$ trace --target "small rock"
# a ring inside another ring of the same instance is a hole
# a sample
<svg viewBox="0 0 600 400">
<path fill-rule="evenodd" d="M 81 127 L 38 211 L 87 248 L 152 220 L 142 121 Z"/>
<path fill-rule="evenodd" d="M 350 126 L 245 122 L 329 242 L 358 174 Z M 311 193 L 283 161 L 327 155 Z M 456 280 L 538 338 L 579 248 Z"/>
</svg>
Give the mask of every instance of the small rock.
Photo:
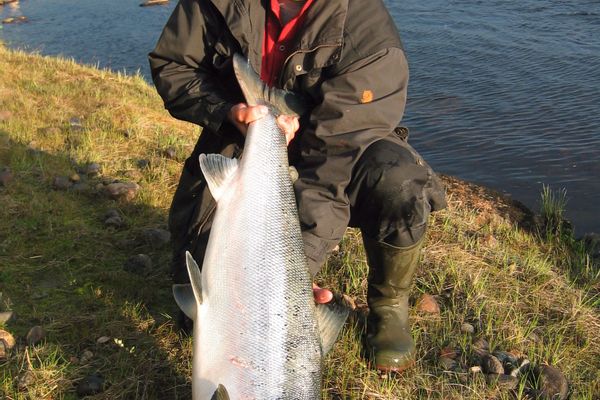
<svg viewBox="0 0 600 400">
<path fill-rule="evenodd" d="M 485 355 L 489 353 L 489 345 L 488 341 L 483 338 L 478 338 L 472 345 L 473 350 L 477 355 L 481 356 Z"/>
<path fill-rule="evenodd" d="M 474 366 L 470 367 L 469 371 L 472 373 L 478 373 L 482 372 L 482 370 L 480 366 Z"/>
<path fill-rule="evenodd" d="M 0 329 L 0 341 L 4 342 L 6 349 L 10 350 L 14 347 L 16 343 L 14 338 L 9 332 Z"/>
<path fill-rule="evenodd" d="M 82 354 L 79 360 L 79 361 L 81 364 L 85 364 L 87 363 L 93 358 L 94 354 L 89 350 L 85 350 Z"/>
<path fill-rule="evenodd" d="M 14 176 L 11 170 L 7 167 L 4 167 L 0 172 L 0 186 L 2 186 L 7 187 L 12 180 L 13 180 Z"/>
<path fill-rule="evenodd" d="M 98 344 L 104 344 L 110 341 L 111 339 L 110 337 L 106 336 L 102 336 L 98 338 L 97 341 Z"/>
<path fill-rule="evenodd" d="M 124 200 L 129 201 L 133 199 L 138 191 L 140 187 L 135 183 L 124 183 L 118 182 L 116 183 L 112 183 L 105 186 L 104 189 L 110 198 L 114 200 Z"/>
<path fill-rule="evenodd" d="M 83 127 L 81 119 L 77 117 L 74 117 L 69 120 L 69 124 L 71 128 L 81 128 Z"/>
<path fill-rule="evenodd" d="M 80 182 L 81 178 L 80 175 L 76 174 L 72 174 L 69 178 L 71 182 L 75 183 Z"/>
<path fill-rule="evenodd" d="M 152 262 L 149 256 L 143 254 L 139 254 L 129 258 L 125 263 L 123 269 L 128 272 L 143 276 L 147 275 L 151 272 L 152 268 Z"/>
<path fill-rule="evenodd" d="M 29 370 L 28 370 L 18 377 L 17 382 L 17 384 L 19 391 L 23 391 L 27 390 L 27 388 L 35 382 L 35 376 L 33 372 Z"/>
<path fill-rule="evenodd" d="M 11 111 L 5 110 L 1 110 L 0 113 L 0 122 L 5 121 L 11 118 L 13 114 Z"/>
<path fill-rule="evenodd" d="M 149 168 L 150 166 L 150 161 L 146 159 L 141 159 L 137 161 L 137 164 L 138 168 L 143 169 Z"/>
<path fill-rule="evenodd" d="M 164 152 L 164 156 L 169 159 L 175 159 L 176 157 L 176 152 L 175 148 L 171 147 L 168 147 Z"/>
<path fill-rule="evenodd" d="M 447 371 L 451 371 L 455 369 L 458 365 L 458 364 L 454 359 L 446 357 L 442 357 L 439 359 L 439 363 L 442 368 Z"/>
<path fill-rule="evenodd" d="M 72 187 L 73 183 L 70 181 L 68 177 L 64 176 L 58 176 L 56 177 L 55 177 L 52 184 L 54 189 L 59 190 L 66 190 Z"/>
<path fill-rule="evenodd" d="M 104 390 L 104 378 L 99 374 L 92 374 L 82 379 L 77 386 L 76 393 L 77 391 L 77 395 L 81 397 L 93 395 L 100 393 Z"/>
<path fill-rule="evenodd" d="M 90 189 L 90 188 L 89 184 L 81 182 L 79 182 L 72 185 L 71 190 L 75 192 L 80 193 L 88 192 Z"/>
<path fill-rule="evenodd" d="M 104 221 L 105 226 L 109 227 L 120 228 L 124 226 L 125 224 L 124 220 L 120 217 L 111 217 Z"/>
<path fill-rule="evenodd" d="M 482 362 L 481 366 L 484 373 L 489 374 L 496 374 L 500 375 L 504 374 L 504 369 L 502 363 L 494 356 L 488 354 L 482 357 Z"/>
<path fill-rule="evenodd" d="M 143 231 L 142 234 L 144 241 L 154 249 L 158 249 L 164 246 L 170 242 L 171 235 L 169 231 L 163 229 L 157 228 L 151 228 Z"/>
<path fill-rule="evenodd" d="M 46 333 L 42 326 L 35 326 L 30 329 L 28 333 L 27 332 L 26 340 L 29 346 L 33 346 L 39 343 L 46 337 Z"/>
<path fill-rule="evenodd" d="M 5 312 L 0 312 L 0 324 L 5 324 L 11 320 L 12 320 L 14 316 L 14 312 L 12 311 L 3 311 Z"/>
<path fill-rule="evenodd" d="M 440 314 L 440 308 L 438 303 L 434 296 L 427 294 L 423 294 L 417 304 L 417 310 L 421 312 L 433 314 Z"/>
<path fill-rule="evenodd" d="M 491 385 L 495 385 L 501 389 L 510 390 L 516 390 L 520 382 L 519 378 L 510 375 L 498 374 L 490 374 L 486 376 L 486 382 Z"/>
<path fill-rule="evenodd" d="M 85 174 L 89 176 L 95 176 L 99 174 L 101 170 L 101 168 L 99 164 L 97 163 L 89 163 L 85 168 Z"/>
<path fill-rule="evenodd" d="M 475 331 L 475 329 L 473 325 L 468 323 L 463 323 L 460 328 L 461 332 L 469 334 L 473 334 Z"/>
<path fill-rule="evenodd" d="M 534 369 L 532 382 L 534 387 L 538 389 L 538 393 L 542 399 L 555 400 L 562 400 L 566 399 L 569 391 L 569 385 L 564 375 L 558 368 L 547 365 L 543 365 Z"/>
</svg>

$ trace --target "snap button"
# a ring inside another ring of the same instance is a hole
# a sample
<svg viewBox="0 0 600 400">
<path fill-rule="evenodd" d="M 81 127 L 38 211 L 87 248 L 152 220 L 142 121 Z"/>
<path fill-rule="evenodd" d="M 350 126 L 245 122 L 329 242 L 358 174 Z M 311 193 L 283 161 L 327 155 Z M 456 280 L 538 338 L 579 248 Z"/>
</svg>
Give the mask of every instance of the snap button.
<svg viewBox="0 0 600 400">
<path fill-rule="evenodd" d="M 295 65 L 295 69 L 297 72 L 301 72 L 303 69 L 301 65 L 300 64 L 296 64 L 298 65 Z"/>
<path fill-rule="evenodd" d="M 284 51 L 285 50 L 285 46 L 283 45 L 279 45 L 278 49 L 281 51 Z"/>
</svg>

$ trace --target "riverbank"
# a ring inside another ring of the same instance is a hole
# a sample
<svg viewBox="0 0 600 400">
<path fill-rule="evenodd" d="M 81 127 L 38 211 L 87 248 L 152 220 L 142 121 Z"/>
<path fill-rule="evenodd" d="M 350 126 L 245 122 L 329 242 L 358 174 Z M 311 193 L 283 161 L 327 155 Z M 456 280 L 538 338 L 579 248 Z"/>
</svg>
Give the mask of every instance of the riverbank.
<svg viewBox="0 0 600 400">
<path fill-rule="evenodd" d="M 198 128 L 170 118 L 154 90 L 141 79 L 82 66 L 70 61 L 0 49 L 0 303 L 0 312 L 8 321 L 0 323 L 0 329 L 15 340 L 0 337 L 0 397 L 11 399 L 72 398 L 97 391 L 96 398 L 190 398 L 191 341 L 174 331 L 175 308 L 170 295 L 168 238 L 164 232 L 167 211 L 183 160 L 193 147 Z M 323 396 L 328 399 L 456 399 L 527 398 L 524 391 L 532 389 L 531 375 L 543 382 L 549 364 L 566 377 L 572 399 L 597 399 L 600 392 L 600 323 L 598 266 L 588 262 L 578 243 L 552 231 L 540 234 L 540 221 L 530 211 L 482 187 L 445 177 L 450 208 L 434 215 L 412 299 L 413 333 L 418 342 L 418 364 L 400 377 L 381 377 L 371 370 L 361 353 L 362 317 L 365 311 L 366 265 L 358 233 L 350 230 L 318 279 L 321 284 L 347 294 L 356 301 L 358 308 L 326 362 Z M 493 377 L 482 359 L 491 360 L 491 353 L 509 353 L 520 363 L 526 360 L 543 372 L 516 374 L 516 379 Z"/>
</svg>

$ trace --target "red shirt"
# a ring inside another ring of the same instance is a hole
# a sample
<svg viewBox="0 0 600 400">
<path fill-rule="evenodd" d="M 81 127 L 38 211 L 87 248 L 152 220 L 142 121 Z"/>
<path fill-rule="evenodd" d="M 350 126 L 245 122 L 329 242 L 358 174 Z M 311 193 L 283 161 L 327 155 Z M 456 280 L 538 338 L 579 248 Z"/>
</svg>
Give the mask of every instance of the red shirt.
<svg viewBox="0 0 600 400">
<path fill-rule="evenodd" d="M 267 10 L 267 14 L 264 39 L 263 44 L 261 68 L 261 79 L 270 86 L 274 86 L 285 61 L 292 51 L 293 39 L 299 29 L 302 25 L 307 9 L 314 0 L 307 0 L 298 15 L 291 19 L 287 24 L 283 25 L 281 21 L 279 0 L 270 0 L 271 9 Z"/>
</svg>

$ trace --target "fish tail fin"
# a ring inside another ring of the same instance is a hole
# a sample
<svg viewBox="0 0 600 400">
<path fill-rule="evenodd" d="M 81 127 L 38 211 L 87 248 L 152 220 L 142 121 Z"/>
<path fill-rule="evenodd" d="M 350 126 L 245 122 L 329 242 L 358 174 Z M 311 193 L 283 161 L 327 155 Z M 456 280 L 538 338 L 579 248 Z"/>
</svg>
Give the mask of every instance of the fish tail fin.
<svg viewBox="0 0 600 400">
<path fill-rule="evenodd" d="M 269 107 L 273 115 L 277 116 L 281 114 L 285 115 L 300 116 L 307 110 L 304 99 L 296 93 L 268 86 L 263 82 L 254 70 L 247 59 L 238 54 L 234 54 L 233 59 L 233 65 L 236 77 L 248 104 L 253 106 L 261 104 Z"/>
<path fill-rule="evenodd" d="M 211 400 L 230 400 L 230 397 L 225 387 L 221 384 L 220 383 L 218 387 L 215 391 L 211 397 Z"/>
<path fill-rule="evenodd" d="M 334 299 L 334 300 L 324 304 L 317 304 L 316 311 L 317 321 L 321 339 L 321 347 L 323 355 L 327 354 L 333 346 L 349 314 L 350 310 L 341 299 Z"/>
</svg>

